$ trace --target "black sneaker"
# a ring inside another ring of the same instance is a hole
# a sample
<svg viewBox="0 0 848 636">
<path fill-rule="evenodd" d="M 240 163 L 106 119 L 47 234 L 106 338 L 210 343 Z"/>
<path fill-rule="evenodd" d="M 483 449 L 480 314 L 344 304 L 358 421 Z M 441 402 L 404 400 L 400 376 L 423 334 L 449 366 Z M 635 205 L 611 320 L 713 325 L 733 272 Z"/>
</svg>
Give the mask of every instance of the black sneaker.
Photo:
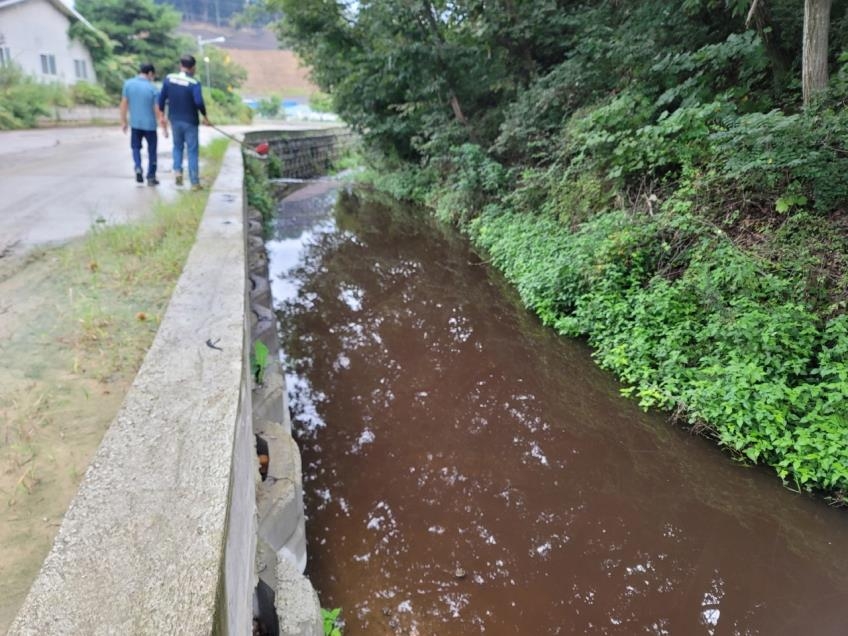
<svg viewBox="0 0 848 636">
<path fill-rule="evenodd" d="M 159 185 L 160 182 L 154 177 L 148 177 L 147 181 L 147 185 L 150 186 L 155 186 Z"/>
<path fill-rule="evenodd" d="M 182 186 L 183 184 L 183 177 L 182 173 L 176 173 L 175 178 L 175 182 L 177 186 Z"/>
<path fill-rule="evenodd" d="M 137 183 L 143 183 L 144 181 L 143 174 L 141 169 L 136 169 L 135 174 L 135 178 Z"/>
</svg>

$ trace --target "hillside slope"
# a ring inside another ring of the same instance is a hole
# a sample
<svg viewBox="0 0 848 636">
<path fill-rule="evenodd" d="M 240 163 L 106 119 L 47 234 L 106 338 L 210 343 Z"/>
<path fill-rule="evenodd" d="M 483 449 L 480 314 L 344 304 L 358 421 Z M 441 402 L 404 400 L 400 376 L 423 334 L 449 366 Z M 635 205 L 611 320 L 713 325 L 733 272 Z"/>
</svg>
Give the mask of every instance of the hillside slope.
<svg viewBox="0 0 848 636">
<path fill-rule="evenodd" d="M 240 91 L 244 97 L 260 97 L 275 94 L 281 97 L 304 99 L 319 89 L 308 79 L 308 71 L 292 51 L 284 50 L 244 50 L 226 48 L 227 52 L 235 63 L 239 64 L 247 70 L 248 76 Z"/>
<path fill-rule="evenodd" d="M 194 22 L 182 22 L 178 32 L 189 36 L 196 41 L 198 37 L 207 40 L 218 37 L 225 37 L 225 42 L 213 44 L 226 51 L 233 61 L 246 69 L 249 77 L 239 91 L 244 97 L 259 98 L 273 94 L 285 98 L 304 100 L 318 89 L 308 78 L 309 71 L 301 65 L 301 61 L 292 51 L 279 49 L 275 34 L 267 29 L 218 27 L 213 24 Z"/>
</svg>

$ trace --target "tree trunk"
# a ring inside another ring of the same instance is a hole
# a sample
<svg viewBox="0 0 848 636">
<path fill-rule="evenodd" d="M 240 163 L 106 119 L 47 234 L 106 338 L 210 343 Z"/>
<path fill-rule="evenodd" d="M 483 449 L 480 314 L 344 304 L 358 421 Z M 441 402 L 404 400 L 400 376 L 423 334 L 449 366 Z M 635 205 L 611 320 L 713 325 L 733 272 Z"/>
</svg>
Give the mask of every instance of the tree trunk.
<svg viewBox="0 0 848 636">
<path fill-rule="evenodd" d="M 780 46 L 781 38 L 778 24 L 774 21 L 766 0 L 753 0 L 746 21 L 746 28 L 753 24 L 763 44 L 767 56 L 771 64 L 774 90 L 776 95 L 780 94 L 785 84 L 785 78 L 790 65 L 790 58 Z"/>
<path fill-rule="evenodd" d="M 445 64 L 440 53 L 439 56 L 439 63 L 445 76 L 445 81 L 449 94 L 449 103 L 455 118 L 458 121 L 466 128 L 472 141 L 475 141 L 474 133 L 463 111 L 452 82 L 450 79 L 447 64 Z M 442 34 L 435 16 L 435 9 L 430 1 L 426 0 L 423 4 L 423 8 L 424 20 L 436 42 L 439 48 L 445 47 L 445 40 Z"/>
<path fill-rule="evenodd" d="M 808 105 L 815 94 L 825 89 L 828 83 L 828 37 L 832 0 L 805 0 L 804 27 L 802 63 L 802 89 L 804 106 Z"/>
</svg>

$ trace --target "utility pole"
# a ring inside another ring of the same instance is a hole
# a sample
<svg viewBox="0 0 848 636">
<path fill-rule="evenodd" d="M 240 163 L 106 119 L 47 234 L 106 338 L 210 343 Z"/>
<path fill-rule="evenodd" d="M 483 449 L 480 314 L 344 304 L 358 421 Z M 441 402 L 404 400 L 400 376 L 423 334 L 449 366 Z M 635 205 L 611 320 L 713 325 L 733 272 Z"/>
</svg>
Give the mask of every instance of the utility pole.
<svg viewBox="0 0 848 636">
<path fill-rule="evenodd" d="M 210 57 L 204 54 L 204 45 L 214 43 L 223 43 L 227 39 L 223 36 L 214 37 L 214 38 L 205 39 L 198 35 L 197 38 L 198 50 L 200 55 L 206 66 L 206 80 L 207 87 L 211 89 L 211 82 Z"/>
</svg>

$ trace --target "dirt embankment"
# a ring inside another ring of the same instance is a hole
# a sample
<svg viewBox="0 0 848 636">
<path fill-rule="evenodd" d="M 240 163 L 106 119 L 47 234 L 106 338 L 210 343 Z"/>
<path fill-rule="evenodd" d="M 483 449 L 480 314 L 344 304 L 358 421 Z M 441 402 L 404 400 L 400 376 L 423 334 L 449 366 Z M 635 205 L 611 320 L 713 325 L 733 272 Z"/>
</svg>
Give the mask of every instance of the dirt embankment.
<svg viewBox="0 0 848 636">
<path fill-rule="evenodd" d="M 84 355 L 77 345 L 79 319 L 72 316 L 75 288 L 65 286 L 56 272 L 66 265 L 55 251 L 37 251 L 23 257 L 0 258 L 0 386 L 0 560 L 0 633 L 5 633 L 54 539 L 66 509 L 103 434 L 115 416 L 133 376 L 129 373 L 116 372 L 105 362 L 106 352 L 96 350 Z"/>
<path fill-rule="evenodd" d="M 244 97 L 267 97 L 271 95 L 302 100 L 306 99 L 319 89 L 309 80 L 309 69 L 304 67 L 300 59 L 290 50 L 281 50 L 275 33 L 267 28 L 235 28 L 199 22 L 182 22 L 179 31 L 195 39 L 209 40 L 219 37 L 224 37 L 226 41 L 213 44 L 226 52 L 233 61 L 247 70 L 247 79 L 239 91 Z"/>
<path fill-rule="evenodd" d="M 292 51 L 278 50 L 244 50 L 228 49 L 227 53 L 234 62 L 244 67 L 248 73 L 248 78 L 240 90 L 243 95 L 258 96 L 267 96 L 275 94 L 281 97 L 300 98 L 307 98 L 319 89 L 308 79 L 309 72 Z"/>
</svg>

